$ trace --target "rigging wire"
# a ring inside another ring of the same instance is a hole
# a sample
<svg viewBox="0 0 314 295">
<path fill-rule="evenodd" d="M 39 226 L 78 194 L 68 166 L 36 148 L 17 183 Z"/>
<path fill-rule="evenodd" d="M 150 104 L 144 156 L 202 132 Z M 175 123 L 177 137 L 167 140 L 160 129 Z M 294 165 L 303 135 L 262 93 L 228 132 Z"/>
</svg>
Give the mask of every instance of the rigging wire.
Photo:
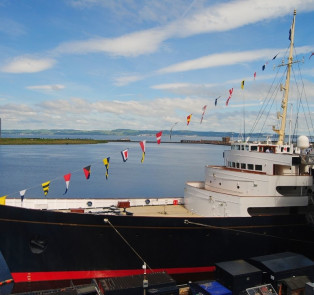
<svg viewBox="0 0 314 295">
<path fill-rule="evenodd" d="M 265 126 L 266 122 L 268 122 L 268 119 L 274 103 L 276 99 L 276 97 L 279 91 L 279 87 L 275 87 L 275 88 L 269 100 L 269 103 L 271 102 L 271 105 L 270 103 L 268 111 L 265 117 L 264 123 L 263 123 L 261 128 L 260 135 L 261 136 Z M 283 80 L 283 75 L 282 78 Z M 270 100 L 271 99 L 272 97 L 272 100 Z"/>
<path fill-rule="evenodd" d="M 250 132 L 250 136 L 252 136 L 254 131 L 261 120 L 267 109 L 268 108 L 269 108 L 268 112 L 261 129 L 259 133 L 259 137 L 261 137 L 265 125 L 268 118 L 275 99 L 275 97 L 273 97 L 275 90 L 276 92 L 276 86 L 274 90 L 272 90 L 279 73 L 280 69 L 279 68 L 281 67 L 277 67 L 277 71 L 275 76 L 270 87 L 261 107 L 257 115 Z M 284 57 L 286 57 L 290 46 L 288 46 L 284 55 Z M 284 78 L 284 76 L 283 75 L 279 83 L 281 83 Z M 278 92 L 278 87 L 277 89 L 277 94 Z M 273 102 L 270 104 L 271 100 Z"/>
<path fill-rule="evenodd" d="M 291 241 L 300 242 L 305 243 L 314 244 L 314 242 L 305 240 L 294 239 L 278 236 L 261 233 L 253 232 L 242 230 L 235 229 L 233 228 L 217 226 L 205 224 L 194 222 L 188 221 L 190 220 L 185 220 L 184 223 L 186 224 L 190 224 L 213 229 L 231 231 L 241 233 L 254 235 L 273 238 L 286 240 Z"/>
<path fill-rule="evenodd" d="M 263 125 L 263 126 L 260 131 L 259 136 L 261 136 L 262 132 L 263 127 L 264 129 L 265 122 L 266 122 L 270 111 L 274 101 L 273 95 L 274 97 L 274 93 L 276 90 L 276 86 L 274 90 L 274 85 L 278 75 L 279 69 L 278 69 L 276 74 L 274 78 L 270 88 L 265 98 L 261 108 L 260 109 L 255 121 L 251 129 L 250 134 L 251 135 L 257 127 L 258 123 L 262 120 L 262 118 L 268 107 L 269 109 L 268 114 Z M 271 102 L 272 100 L 272 104 Z"/>
<path fill-rule="evenodd" d="M 306 112 L 304 109 L 304 105 L 302 104 L 302 108 L 304 112 L 304 116 L 311 141 L 312 141 L 312 134 L 311 129 L 312 131 L 314 130 L 312 117 L 311 114 L 307 96 L 306 94 L 304 82 L 302 74 L 300 67 L 299 62 L 297 62 L 298 68 L 298 72 L 302 86 L 301 91 L 299 91 L 298 83 L 296 82 L 297 90 L 299 94 L 299 99 L 301 104 L 301 99 L 304 95 L 305 99 L 305 101 L 308 113 L 308 117 L 306 116 Z M 297 123 L 298 121 L 296 119 L 296 123 L 294 132 L 294 136 L 297 136 Z M 293 68 L 292 68 L 295 81 L 296 81 L 296 76 Z M 295 56 L 297 56 L 296 49 L 295 51 Z M 308 121 L 310 121 L 310 127 Z"/>
<path fill-rule="evenodd" d="M 143 263 L 145 265 L 153 272 L 152 268 L 150 267 L 140 255 L 130 244 L 116 228 L 110 221 L 110 220 L 106 218 L 105 217 L 104 222 L 109 224 L 120 237 L 127 245 L 135 254 Z"/>
</svg>

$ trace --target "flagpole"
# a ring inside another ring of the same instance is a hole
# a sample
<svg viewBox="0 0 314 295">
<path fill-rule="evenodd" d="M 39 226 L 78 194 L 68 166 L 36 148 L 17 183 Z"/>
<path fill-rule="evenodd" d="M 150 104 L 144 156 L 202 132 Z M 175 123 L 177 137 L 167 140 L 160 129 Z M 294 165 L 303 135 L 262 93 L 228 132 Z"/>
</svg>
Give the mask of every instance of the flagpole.
<svg viewBox="0 0 314 295">
<path fill-rule="evenodd" d="M 284 97 L 281 104 L 282 112 L 279 116 L 281 119 L 281 124 L 280 129 L 276 129 L 274 125 L 273 127 L 273 131 L 275 131 L 279 136 L 277 143 L 279 145 L 283 145 L 284 143 L 285 138 L 286 118 L 288 103 L 288 96 L 289 92 L 290 80 L 291 68 L 293 63 L 294 63 L 298 61 L 293 61 L 293 52 L 294 40 L 295 22 L 296 10 L 294 10 L 293 19 L 290 33 L 289 37 L 290 41 L 290 45 L 288 61 L 287 64 L 283 64 L 279 66 L 287 66 L 287 69 L 285 85 L 283 88 L 284 90 Z"/>
<path fill-rule="evenodd" d="M 245 106 L 244 93 L 242 93 L 243 107 L 243 122 L 244 136 L 244 141 L 246 141 L 246 131 L 245 126 L 246 128 L 245 124 L 246 126 L 245 121 L 246 121 L 245 118 Z"/>
<path fill-rule="evenodd" d="M 244 87 L 245 81 L 244 79 L 241 83 L 242 94 L 243 108 L 243 133 L 244 143 L 246 140 L 246 131 L 245 126 L 246 128 L 245 124 L 246 126 L 245 121 L 245 107 L 244 92 Z"/>
</svg>

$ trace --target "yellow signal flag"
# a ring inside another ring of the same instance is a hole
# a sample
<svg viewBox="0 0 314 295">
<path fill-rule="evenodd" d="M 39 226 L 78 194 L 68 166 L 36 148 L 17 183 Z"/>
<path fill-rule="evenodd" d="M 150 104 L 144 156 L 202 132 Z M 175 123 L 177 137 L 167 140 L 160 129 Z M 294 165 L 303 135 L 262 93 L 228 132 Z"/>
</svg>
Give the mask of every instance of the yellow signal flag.
<svg viewBox="0 0 314 295">
<path fill-rule="evenodd" d="M 50 181 L 46 181 L 48 182 L 42 183 L 42 187 L 44 192 L 45 197 L 48 193 L 49 189 Z"/>
<path fill-rule="evenodd" d="M 241 85 L 241 89 L 244 89 L 244 82 L 246 81 L 242 80 Z"/>
<path fill-rule="evenodd" d="M 145 158 L 145 152 L 142 153 L 141 163 L 143 163 Z"/>
<path fill-rule="evenodd" d="M 6 196 L 7 198 L 6 194 L 5 196 L 0 197 L 0 205 L 5 205 L 6 201 Z"/>
</svg>

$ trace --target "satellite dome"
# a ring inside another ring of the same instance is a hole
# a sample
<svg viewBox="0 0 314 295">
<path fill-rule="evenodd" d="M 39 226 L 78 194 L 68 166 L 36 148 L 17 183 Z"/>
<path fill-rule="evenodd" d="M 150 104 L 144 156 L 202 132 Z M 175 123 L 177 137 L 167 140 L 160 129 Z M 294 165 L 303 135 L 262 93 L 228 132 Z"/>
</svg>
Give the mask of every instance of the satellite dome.
<svg viewBox="0 0 314 295">
<path fill-rule="evenodd" d="M 306 149 L 309 148 L 310 144 L 309 143 L 309 138 L 306 136 L 302 135 L 298 137 L 297 140 L 297 147 L 301 149 L 302 151 L 302 149 Z"/>
</svg>

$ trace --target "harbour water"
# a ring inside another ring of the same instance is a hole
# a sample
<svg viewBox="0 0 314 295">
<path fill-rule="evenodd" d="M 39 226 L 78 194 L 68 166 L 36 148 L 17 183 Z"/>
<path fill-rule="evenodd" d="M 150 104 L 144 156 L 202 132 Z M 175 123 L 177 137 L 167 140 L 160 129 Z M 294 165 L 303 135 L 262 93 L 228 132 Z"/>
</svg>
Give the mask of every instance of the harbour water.
<svg viewBox="0 0 314 295">
<path fill-rule="evenodd" d="M 187 180 L 202 180 L 204 176 L 204 166 L 210 164 L 223 165 L 223 151 L 231 147 L 203 144 L 160 143 L 160 144 L 147 142 L 145 160 L 141 164 L 142 151 L 138 142 L 111 142 L 106 144 L 86 145 L 54 145 L 0 146 L 0 196 L 6 195 L 17 199 L 20 195 L 19 191 L 26 189 L 25 197 L 36 198 L 125 198 L 182 197 L 184 193 L 184 185 Z M 65 196 L 65 182 L 62 176 L 71 172 L 71 179 L 68 192 Z M 106 181 L 103 159 L 110 156 L 109 176 Z M 44 196 L 41 184 L 51 180 L 48 195 Z M 129 148 L 129 159 L 123 163 L 120 151 Z M 86 179 L 82 169 L 91 164 L 91 170 L 90 179 Z"/>
</svg>

